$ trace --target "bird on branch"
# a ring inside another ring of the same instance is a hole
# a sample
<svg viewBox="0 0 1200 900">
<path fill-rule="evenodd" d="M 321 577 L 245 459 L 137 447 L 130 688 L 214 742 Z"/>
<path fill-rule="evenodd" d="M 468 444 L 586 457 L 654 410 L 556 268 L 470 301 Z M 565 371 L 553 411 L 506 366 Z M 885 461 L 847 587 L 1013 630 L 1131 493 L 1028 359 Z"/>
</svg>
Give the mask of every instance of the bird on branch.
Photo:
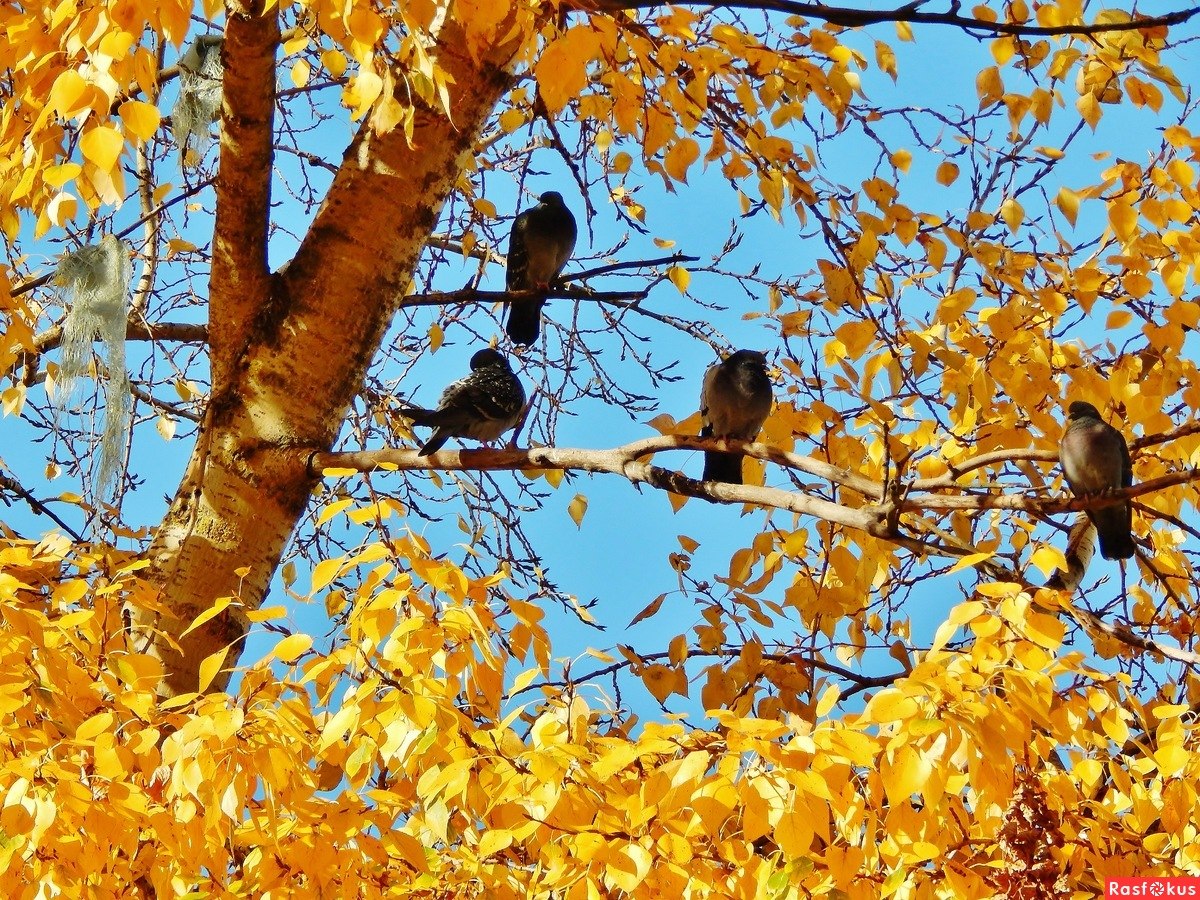
<svg viewBox="0 0 1200 900">
<path fill-rule="evenodd" d="M 538 204 L 518 214 L 512 228 L 507 258 L 506 287 L 507 291 L 548 291 L 571 257 L 577 238 L 576 220 L 557 191 L 547 191 L 540 195 Z M 541 313 L 546 297 L 540 296 L 529 299 L 510 302 L 505 330 L 515 344 L 529 345 L 537 340 L 540 331 Z"/>
<path fill-rule="evenodd" d="M 765 354 L 758 351 L 742 349 L 735 352 L 722 362 L 712 365 L 704 375 L 700 403 L 703 426 L 700 433 L 702 437 L 732 438 L 750 441 L 757 436 L 771 409 L 773 397 Z M 742 454 L 717 451 L 705 451 L 703 480 L 742 484 Z"/>
<path fill-rule="evenodd" d="M 1127 443 L 1120 431 L 1102 420 L 1096 407 L 1086 402 L 1074 401 L 1068 407 L 1068 423 L 1060 443 L 1060 460 L 1069 486 L 1076 497 L 1102 495 L 1132 484 L 1132 465 Z M 1087 510 L 1087 514 L 1095 526 L 1102 556 L 1110 560 L 1132 558 L 1136 552 L 1132 532 L 1132 507 L 1129 500 L 1118 504 Z"/>
<path fill-rule="evenodd" d="M 427 456 L 438 451 L 450 437 L 463 437 L 492 442 L 519 423 L 527 398 L 520 381 L 514 374 L 506 357 L 491 347 L 476 351 L 470 362 L 471 373 L 445 387 L 436 410 L 407 406 L 401 412 L 416 425 L 431 427 L 435 430 L 417 453 L 421 456 Z"/>
</svg>

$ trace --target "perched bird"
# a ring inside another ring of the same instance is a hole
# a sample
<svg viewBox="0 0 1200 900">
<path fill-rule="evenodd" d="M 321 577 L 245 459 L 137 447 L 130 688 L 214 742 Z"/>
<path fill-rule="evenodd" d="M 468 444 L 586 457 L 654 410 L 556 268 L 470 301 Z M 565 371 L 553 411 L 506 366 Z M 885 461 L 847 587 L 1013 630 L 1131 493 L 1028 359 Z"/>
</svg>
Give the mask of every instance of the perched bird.
<svg viewBox="0 0 1200 900">
<path fill-rule="evenodd" d="M 538 204 L 518 215 L 513 224 L 507 258 L 506 287 L 508 291 L 534 290 L 547 291 L 560 274 L 572 254 L 577 238 L 576 220 L 557 191 L 549 191 L 540 195 Z M 510 303 L 506 331 L 514 343 L 528 345 L 536 341 L 540 330 L 541 313 L 545 300 L 544 296 Z"/>
<path fill-rule="evenodd" d="M 1068 483 L 1074 495 L 1085 496 L 1106 493 L 1132 484 L 1132 466 L 1127 444 L 1121 432 L 1102 420 L 1099 411 L 1090 403 L 1075 400 L 1068 407 L 1068 423 L 1060 443 L 1060 460 Z M 1096 528 L 1101 554 L 1106 559 L 1128 559 L 1134 555 L 1135 547 L 1132 535 L 1132 506 L 1127 502 L 1086 511 Z"/>
<path fill-rule="evenodd" d="M 513 374 L 509 362 L 501 353 L 490 347 L 478 351 L 471 357 L 471 374 L 450 384 L 444 391 L 435 410 L 410 407 L 402 411 L 416 425 L 428 426 L 435 429 L 429 439 L 419 450 L 419 455 L 426 456 L 438 451 L 450 437 L 467 437 L 482 441 L 496 440 L 506 431 L 516 426 L 520 419 L 525 403 L 525 392 L 518 378 Z"/>
<path fill-rule="evenodd" d="M 704 377 L 700 401 L 700 408 L 703 424 L 701 436 L 750 440 L 756 437 L 768 415 L 773 401 L 772 389 L 764 353 L 742 349 L 707 370 Z M 742 484 L 742 454 L 706 450 L 703 480 Z"/>
</svg>

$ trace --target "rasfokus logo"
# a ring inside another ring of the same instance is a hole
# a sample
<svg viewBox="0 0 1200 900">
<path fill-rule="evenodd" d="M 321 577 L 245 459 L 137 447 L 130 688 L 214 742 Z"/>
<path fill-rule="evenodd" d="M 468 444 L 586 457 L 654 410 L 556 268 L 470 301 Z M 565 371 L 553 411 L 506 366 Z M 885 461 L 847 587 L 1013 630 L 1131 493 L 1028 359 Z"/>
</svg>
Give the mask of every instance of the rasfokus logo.
<svg viewBox="0 0 1200 900">
<path fill-rule="evenodd" d="M 1200 877 L 1122 877 L 1107 879 L 1106 884 L 1105 898 L 1200 898 Z"/>
</svg>

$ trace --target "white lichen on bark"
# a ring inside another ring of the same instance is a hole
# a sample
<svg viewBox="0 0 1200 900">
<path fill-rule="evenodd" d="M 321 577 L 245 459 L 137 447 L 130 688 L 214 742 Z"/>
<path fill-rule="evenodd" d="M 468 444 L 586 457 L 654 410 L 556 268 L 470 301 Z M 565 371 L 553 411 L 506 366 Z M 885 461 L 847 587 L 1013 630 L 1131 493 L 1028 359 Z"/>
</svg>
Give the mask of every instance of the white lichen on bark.
<svg viewBox="0 0 1200 900">
<path fill-rule="evenodd" d="M 180 76 L 180 94 L 170 115 L 175 142 L 181 153 L 181 162 L 184 167 L 196 164 L 210 141 L 210 125 L 218 118 L 222 97 L 222 80 L 224 73 L 222 58 L 223 38 L 217 35 L 201 35 L 196 38 L 179 62 Z M 194 153 L 189 156 L 189 145 Z"/>
<path fill-rule="evenodd" d="M 131 247 L 110 233 L 97 244 L 83 247 L 65 256 L 58 265 L 55 281 L 63 287 L 63 303 L 67 313 L 62 326 L 61 355 L 53 399 L 58 411 L 65 410 L 70 405 L 79 378 L 90 374 L 95 340 L 100 339 L 105 373 L 101 413 L 103 422 L 99 459 L 94 477 L 96 496 L 106 496 L 115 480 L 128 436 L 132 409 L 130 382 L 126 367 L 125 342 L 132 272 Z"/>
</svg>

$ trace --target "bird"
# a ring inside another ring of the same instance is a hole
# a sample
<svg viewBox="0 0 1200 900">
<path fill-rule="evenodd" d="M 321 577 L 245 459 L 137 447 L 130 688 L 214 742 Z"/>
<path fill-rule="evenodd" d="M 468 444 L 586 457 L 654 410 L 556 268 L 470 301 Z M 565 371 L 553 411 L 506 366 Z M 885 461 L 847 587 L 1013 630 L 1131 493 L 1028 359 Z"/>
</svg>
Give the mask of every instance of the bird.
<svg viewBox="0 0 1200 900">
<path fill-rule="evenodd" d="M 513 223 L 507 257 L 506 286 L 507 291 L 547 291 L 560 274 L 572 254 L 577 238 L 576 220 L 557 191 L 547 191 L 540 195 L 538 204 L 518 214 Z M 505 331 L 515 344 L 529 345 L 537 341 L 545 296 L 510 303 Z"/>
<path fill-rule="evenodd" d="M 1103 494 L 1132 484 L 1132 464 L 1126 441 L 1120 431 L 1102 420 L 1096 407 L 1084 401 L 1073 401 L 1068 408 L 1068 422 L 1060 443 L 1060 460 L 1069 486 L 1076 497 Z M 1135 546 L 1132 534 L 1132 506 L 1126 502 L 1086 511 L 1096 529 L 1102 556 L 1109 560 L 1123 560 L 1134 556 Z"/>
<path fill-rule="evenodd" d="M 504 432 L 518 425 L 525 405 L 526 397 L 523 386 L 514 374 L 506 357 L 493 348 L 489 347 L 477 351 L 470 360 L 471 373 L 447 386 L 440 397 L 437 409 L 431 410 L 415 407 L 405 407 L 402 413 L 416 425 L 432 427 L 434 431 L 418 452 L 418 456 L 427 456 L 438 451 L 450 437 L 465 437 L 483 441 L 497 440 Z"/>
<path fill-rule="evenodd" d="M 703 425 L 700 436 L 751 440 L 757 436 L 771 409 L 773 397 L 765 355 L 759 351 L 739 349 L 723 361 L 709 367 L 704 376 L 700 400 L 700 409 Z M 705 451 L 703 480 L 742 484 L 742 454 L 716 451 Z"/>
</svg>

